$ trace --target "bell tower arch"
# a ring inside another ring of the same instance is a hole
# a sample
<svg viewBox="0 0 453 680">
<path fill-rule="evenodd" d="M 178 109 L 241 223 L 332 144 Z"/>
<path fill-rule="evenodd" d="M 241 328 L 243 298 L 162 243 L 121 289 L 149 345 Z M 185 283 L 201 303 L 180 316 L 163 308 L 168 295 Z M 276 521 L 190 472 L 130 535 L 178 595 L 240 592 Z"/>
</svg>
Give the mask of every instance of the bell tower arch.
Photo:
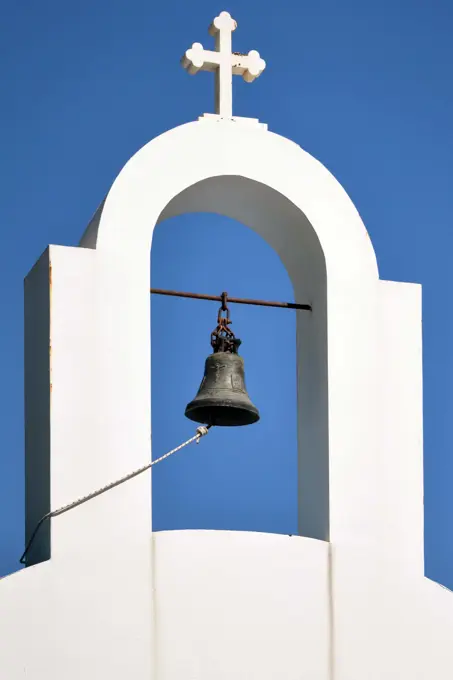
<svg viewBox="0 0 453 680">
<path fill-rule="evenodd" d="M 372 407 L 365 404 L 366 396 L 376 394 L 367 387 L 373 383 L 372 362 L 364 358 L 364 351 L 372 351 L 374 328 L 362 321 L 370 316 L 370 305 L 375 304 L 378 275 L 375 255 L 365 229 L 353 205 L 341 187 L 324 167 L 293 143 L 268 131 L 259 123 L 235 124 L 208 119 L 202 119 L 165 134 L 144 147 L 124 168 L 81 241 L 82 246 L 95 249 L 100 261 L 111 262 L 105 271 L 121 282 L 121 297 L 129 307 L 128 296 L 138 299 L 133 291 L 138 262 L 143 270 L 140 286 L 149 280 L 149 254 L 153 225 L 185 212 L 214 212 L 236 219 L 258 232 L 279 254 L 291 278 L 296 298 L 312 305 L 313 312 L 298 314 L 297 330 L 298 400 L 298 484 L 299 530 L 301 535 L 328 540 L 333 530 L 348 531 L 348 524 L 362 525 L 367 535 L 373 522 L 352 500 L 360 493 L 359 489 L 351 495 L 336 472 L 340 451 L 350 459 L 350 468 L 364 467 L 360 488 L 370 469 L 362 452 L 375 438 L 368 435 L 375 426 Z M 149 350 L 149 333 L 144 334 L 141 320 L 143 354 Z M 146 297 L 140 312 L 148 318 L 150 300 Z M 330 381 L 337 386 L 332 395 L 329 390 Z M 181 163 L 182 157 L 192 159 L 189 165 Z M 352 406 L 345 414 L 345 399 Z M 124 287 L 126 278 L 131 288 L 128 293 Z M 362 368 L 355 373 L 353 368 L 358 362 Z M 376 504 L 370 497 L 370 513 Z M 341 502 L 342 510 L 335 512 L 336 504 Z M 347 483 L 355 483 L 356 472 Z M 135 275 L 129 275 L 132 261 Z M 329 345 L 329 334 L 336 338 Z"/>
</svg>

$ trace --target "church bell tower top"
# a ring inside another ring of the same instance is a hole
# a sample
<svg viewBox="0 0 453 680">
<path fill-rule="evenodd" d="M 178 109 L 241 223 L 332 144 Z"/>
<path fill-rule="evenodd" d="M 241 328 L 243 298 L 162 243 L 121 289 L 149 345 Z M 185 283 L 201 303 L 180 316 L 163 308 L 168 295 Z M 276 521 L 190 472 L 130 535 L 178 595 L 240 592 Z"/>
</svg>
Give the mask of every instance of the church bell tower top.
<svg viewBox="0 0 453 680">
<path fill-rule="evenodd" d="M 228 12 L 223 11 L 214 19 L 209 28 L 209 34 L 215 37 L 215 51 L 205 50 L 201 43 L 193 43 L 192 47 L 186 51 L 180 62 L 190 75 L 195 75 L 199 70 L 215 72 L 215 113 L 223 118 L 232 118 L 233 114 L 232 107 L 232 75 L 241 75 L 246 82 L 253 82 L 265 69 L 266 63 L 260 56 L 259 52 L 252 50 L 245 54 L 232 51 L 232 32 L 237 28 L 237 23 Z"/>
</svg>

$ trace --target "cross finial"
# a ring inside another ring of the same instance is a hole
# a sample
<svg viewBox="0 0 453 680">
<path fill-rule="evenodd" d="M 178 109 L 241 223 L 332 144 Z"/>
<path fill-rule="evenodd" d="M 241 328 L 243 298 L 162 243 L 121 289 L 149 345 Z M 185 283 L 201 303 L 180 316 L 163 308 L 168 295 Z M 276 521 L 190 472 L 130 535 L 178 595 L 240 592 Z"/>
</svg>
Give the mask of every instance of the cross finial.
<svg viewBox="0 0 453 680">
<path fill-rule="evenodd" d="M 215 51 L 205 50 L 201 43 L 194 43 L 191 48 L 187 50 L 181 61 L 184 68 L 192 75 L 201 70 L 215 72 L 215 110 L 221 117 L 232 118 L 232 75 L 241 75 L 246 82 L 253 82 L 265 69 L 266 63 L 254 49 L 246 54 L 232 52 L 232 33 L 238 25 L 228 12 L 223 11 L 213 20 L 208 32 L 215 37 Z"/>
</svg>

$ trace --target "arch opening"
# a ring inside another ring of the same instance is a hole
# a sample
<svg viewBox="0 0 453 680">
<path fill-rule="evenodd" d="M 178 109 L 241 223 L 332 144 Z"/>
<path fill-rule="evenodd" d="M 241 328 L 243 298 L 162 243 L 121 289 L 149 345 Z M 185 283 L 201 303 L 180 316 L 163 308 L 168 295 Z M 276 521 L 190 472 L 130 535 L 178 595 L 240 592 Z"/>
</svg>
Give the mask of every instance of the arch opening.
<svg viewBox="0 0 453 680">
<path fill-rule="evenodd" d="M 325 258 L 316 233 L 303 212 L 290 201 L 272 188 L 244 177 L 222 175 L 204 180 L 192 185 L 173 198 L 161 213 L 157 223 L 189 213 L 214 213 L 240 222 L 258 233 L 278 254 L 290 277 L 296 301 L 310 302 L 314 312 L 296 312 L 297 402 L 297 480 L 298 534 L 327 541 L 329 537 L 329 463 L 327 353 L 327 290 Z M 199 257 L 201 253 L 194 253 L 194 257 Z"/>
<path fill-rule="evenodd" d="M 231 329 L 242 342 L 239 352 L 244 361 L 247 391 L 262 416 L 254 426 L 213 429 L 200 447 L 182 452 L 152 471 L 152 510 L 153 530 L 188 529 L 215 529 L 297 534 L 297 453 L 295 344 L 296 316 L 294 311 L 230 303 Z M 274 250 L 257 234 L 240 223 L 211 213 L 193 213 L 172 218 L 159 225 L 154 234 L 151 252 L 152 287 L 220 294 L 225 289 L 233 296 L 285 300 L 294 300 L 293 289 L 287 273 Z M 152 431 L 154 456 L 173 447 L 175 441 L 185 441 L 197 425 L 184 417 L 185 406 L 195 395 L 202 377 L 206 357 L 211 353 L 210 334 L 216 325 L 219 302 L 153 295 L 151 310 Z"/>
</svg>

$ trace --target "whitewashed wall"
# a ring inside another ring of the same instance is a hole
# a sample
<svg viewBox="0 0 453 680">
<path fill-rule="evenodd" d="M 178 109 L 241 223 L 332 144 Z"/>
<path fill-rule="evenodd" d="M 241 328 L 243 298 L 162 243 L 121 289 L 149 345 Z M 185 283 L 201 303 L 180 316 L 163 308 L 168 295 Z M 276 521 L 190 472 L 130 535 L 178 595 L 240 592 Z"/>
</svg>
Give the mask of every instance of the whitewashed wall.
<svg viewBox="0 0 453 680">
<path fill-rule="evenodd" d="M 156 659 L 158 680 L 172 680 L 180 677 L 226 680 L 233 678 L 277 678 L 323 680 L 329 677 L 329 612 L 328 569 L 328 543 L 311 539 L 270 534 L 197 530 L 193 531 L 159 532 L 154 534 L 156 630 Z"/>
</svg>

